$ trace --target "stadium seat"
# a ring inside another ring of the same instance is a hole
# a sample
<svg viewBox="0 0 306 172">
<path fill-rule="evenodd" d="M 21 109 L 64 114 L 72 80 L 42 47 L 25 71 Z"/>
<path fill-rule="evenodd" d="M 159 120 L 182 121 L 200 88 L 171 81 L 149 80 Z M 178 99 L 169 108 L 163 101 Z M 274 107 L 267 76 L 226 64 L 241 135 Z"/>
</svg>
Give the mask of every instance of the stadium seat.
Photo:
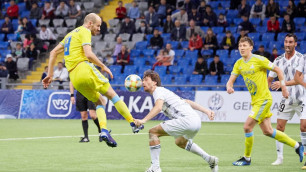
<svg viewBox="0 0 306 172">
<path fill-rule="evenodd" d="M 130 52 L 130 56 L 133 57 L 139 57 L 141 52 L 141 50 L 136 49 L 132 49 Z"/>
<path fill-rule="evenodd" d="M 2 26 L 2 24 L 6 21 L 4 19 L 0 19 L 0 26 Z"/>
<path fill-rule="evenodd" d="M 178 49 L 179 42 L 177 41 L 172 41 L 168 42 L 171 44 L 172 49 Z"/>
<path fill-rule="evenodd" d="M 224 28 L 222 27 L 216 26 L 218 27 L 212 27 L 212 29 L 215 34 L 222 33 L 223 33 Z"/>
<path fill-rule="evenodd" d="M 29 58 L 25 57 L 23 58 L 18 58 L 17 63 L 17 69 L 19 72 L 23 72 L 28 71 L 29 67 Z"/>
<path fill-rule="evenodd" d="M 170 33 L 162 33 L 161 36 L 165 41 L 165 39 L 168 40 L 170 39 Z"/>
<path fill-rule="evenodd" d="M 52 23 L 53 21 L 53 25 L 56 29 L 58 27 L 62 27 L 64 22 L 64 20 L 62 19 L 53 19 Z"/>
<path fill-rule="evenodd" d="M 125 42 L 129 40 L 130 36 L 130 34 L 126 33 L 123 33 L 119 34 L 119 37 L 121 37 L 123 42 Z"/>
<path fill-rule="evenodd" d="M 169 66 L 169 70 L 171 74 L 180 74 L 181 71 L 181 67 L 179 66 Z"/>
<path fill-rule="evenodd" d="M 145 60 L 146 59 L 137 57 L 135 58 L 134 59 L 134 65 L 141 67 L 145 65 Z"/>
<path fill-rule="evenodd" d="M 228 55 L 229 53 L 229 51 L 227 50 L 220 49 L 216 51 L 216 55 L 222 56 L 223 55 Z"/>
<path fill-rule="evenodd" d="M 228 58 L 228 54 L 221 54 L 220 56 L 219 54 L 220 61 L 224 62 L 228 60 L 229 56 Z"/>
<path fill-rule="evenodd" d="M 22 11 L 20 15 L 21 18 L 25 18 L 23 17 L 29 18 L 30 14 L 30 11 Z M 19 8 L 19 10 L 20 10 L 20 9 Z"/>
<path fill-rule="evenodd" d="M 67 27 L 72 28 L 74 28 L 76 26 L 77 20 L 78 19 L 65 19 L 65 24 L 66 22 Z"/>
<path fill-rule="evenodd" d="M 175 58 L 178 59 L 183 57 L 185 53 L 185 51 L 183 50 L 174 50 L 175 54 Z"/>
<path fill-rule="evenodd" d="M 296 26 L 304 26 L 305 22 L 305 17 L 297 17 L 293 19 Z"/>
<path fill-rule="evenodd" d="M 147 36 L 146 34 L 146 39 L 149 43 L 150 41 L 150 39 L 154 36 L 152 34 L 148 34 Z"/>
<path fill-rule="evenodd" d="M 240 18 L 234 18 L 233 23 L 234 21 L 234 25 L 238 26 L 242 21 L 242 19 Z"/>
<path fill-rule="evenodd" d="M 210 50 L 202 50 L 201 52 L 202 56 L 209 56 L 209 57 L 213 55 L 213 50 L 209 49 Z"/>
<path fill-rule="evenodd" d="M 262 22 L 262 26 L 266 27 L 267 29 L 267 24 L 270 19 L 269 18 L 265 18 Z"/>
<path fill-rule="evenodd" d="M 192 59 L 188 58 L 182 58 L 180 59 L 179 59 L 177 63 L 178 63 L 178 66 L 189 66 L 190 62 Z M 197 59 L 196 57 L 195 59 Z"/>
<path fill-rule="evenodd" d="M 242 76 L 241 75 L 239 76 L 238 77 L 235 82 L 234 85 L 245 85 L 244 81 Z"/>
<path fill-rule="evenodd" d="M 162 76 L 166 75 L 166 71 L 167 67 L 165 66 L 156 66 L 154 70 L 156 72 L 161 76 Z"/>
<path fill-rule="evenodd" d="M 218 76 L 214 75 L 216 76 L 209 75 L 206 75 L 204 81 L 205 85 L 217 85 L 217 80 Z"/>
<path fill-rule="evenodd" d="M 186 76 L 176 76 L 174 79 L 174 84 L 177 85 L 187 85 L 187 80 Z"/>
<path fill-rule="evenodd" d="M 256 29 L 256 31 L 262 34 L 267 32 L 267 26 L 257 26 Z"/>
<path fill-rule="evenodd" d="M 132 39 L 132 40 L 136 42 L 143 41 L 144 39 L 144 34 L 142 33 L 135 33 L 137 34 L 133 34 Z"/>
<path fill-rule="evenodd" d="M 142 66 L 142 67 L 138 69 L 138 73 L 140 75 L 138 76 L 143 75 L 143 73 L 147 70 L 151 70 L 152 66 Z"/>
<path fill-rule="evenodd" d="M 7 49 L 9 45 L 9 42 L 0 42 L 0 49 Z"/>
<path fill-rule="evenodd" d="M 84 2 L 83 5 L 84 8 L 87 13 L 92 12 L 93 9 L 95 4 L 94 2 Z"/>
<path fill-rule="evenodd" d="M 251 18 L 250 21 L 254 26 L 259 26 L 259 25 L 261 21 L 261 19 L 259 18 Z"/>
<path fill-rule="evenodd" d="M 289 33 L 286 33 L 282 32 L 278 34 L 277 39 L 279 41 L 284 41 L 285 40 L 285 36 Z"/>
<path fill-rule="evenodd" d="M 51 19 L 40 19 L 39 22 L 40 27 L 42 25 L 44 25 L 49 26 L 50 20 Z"/>
<path fill-rule="evenodd" d="M 296 32 L 295 34 L 297 37 L 299 42 L 300 41 L 306 40 L 305 37 L 305 32 Z"/>
<path fill-rule="evenodd" d="M 104 41 L 107 42 L 114 42 L 116 37 L 116 34 L 106 34 L 104 38 Z"/>
<path fill-rule="evenodd" d="M 216 37 L 217 37 L 218 44 L 220 45 L 221 44 L 223 39 L 226 35 L 225 33 L 218 33 Z"/>
<path fill-rule="evenodd" d="M 226 85 L 226 84 L 230 77 L 230 75 L 221 75 L 220 84 L 221 85 Z"/>
<path fill-rule="evenodd" d="M 141 42 L 137 42 L 136 45 L 136 49 L 146 49 L 148 44 L 147 41 L 139 41 Z"/>
<path fill-rule="evenodd" d="M 209 5 L 213 8 L 211 9 L 217 9 L 220 3 L 221 6 L 221 3 L 217 1 L 211 1 L 207 4 Z"/>
<path fill-rule="evenodd" d="M 235 58 L 236 59 L 241 57 L 239 51 L 237 50 L 232 50 L 230 54 L 230 58 Z"/>
<path fill-rule="evenodd" d="M 161 78 L 162 85 L 171 85 L 172 83 L 173 76 L 171 75 L 166 75 Z"/>
<path fill-rule="evenodd" d="M 281 42 L 275 41 L 270 41 L 269 43 L 269 47 L 268 48 L 271 53 L 274 47 L 275 48 L 278 50 L 280 50 L 282 48 L 283 42 L 282 40 Z"/>
<path fill-rule="evenodd" d="M 227 19 L 230 18 L 234 18 L 238 17 L 238 10 L 228 10 L 226 15 Z"/>
<path fill-rule="evenodd" d="M 221 4 L 224 9 L 229 9 L 230 7 L 230 1 L 223 1 Z"/>
<path fill-rule="evenodd" d="M 189 45 L 189 42 L 187 41 L 182 41 L 181 43 L 180 41 L 181 48 L 186 49 L 188 49 Z"/>
<path fill-rule="evenodd" d="M 208 58 L 207 61 L 207 66 L 208 66 L 213 62 L 213 58 Z"/>
<path fill-rule="evenodd" d="M 273 33 L 264 33 L 262 36 L 262 41 L 274 41 L 274 38 L 275 34 Z"/>
<path fill-rule="evenodd" d="M 190 59 L 191 57 L 191 59 L 199 57 L 198 56 L 198 51 L 196 50 L 192 51 L 188 50 L 185 52 L 185 57 Z"/>
<path fill-rule="evenodd" d="M 155 50 L 149 49 L 145 49 L 142 51 L 144 56 L 147 57 L 153 58 L 154 56 Z"/>
<path fill-rule="evenodd" d="M 256 32 L 252 33 L 249 33 L 248 36 L 255 42 L 260 41 L 260 33 Z"/>
<path fill-rule="evenodd" d="M 7 36 L 8 40 L 13 41 L 17 41 L 17 36 L 18 38 L 17 34 L 7 34 Z"/>
<path fill-rule="evenodd" d="M 5 34 L 0 34 L 0 42 L 2 42 L 4 40 Z"/>
<path fill-rule="evenodd" d="M 195 87 L 185 86 L 181 87 L 177 87 L 179 88 L 179 91 L 191 91 L 195 90 Z"/>
<path fill-rule="evenodd" d="M 221 13 L 224 15 L 226 15 L 226 10 L 224 9 L 218 9 L 214 10 L 214 11 L 218 17 Z"/>
<path fill-rule="evenodd" d="M 200 27 L 202 31 L 203 30 L 204 33 L 206 33 L 209 28 L 210 27 L 203 26 L 205 27 Z"/>
<path fill-rule="evenodd" d="M 114 28 L 117 27 L 118 23 L 119 25 L 119 19 L 111 19 L 107 22 L 109 22 L 110 27 Z"/>
<path fill-rule="evenodd" d="M 189 84 L 192 85 L 201 85 L 202 84 L 203 76 L 204 75 L 191 75 L 189 79 Z"/>
<path fill-rule="evenodd" d="M 124 73 L 128 75 L 132 74 L 136 74 L 137 72 L 138 66 L 134 65 L 127 65 L 126 67 L 125 65 Z"/>
<path fill-rule="evenodd" d="M 58 27 L 57 26 L 56 31 L 59 37 L 63 37 L 67 34 L 68 28 L 66 27 Z"/>
<path fill-rule="evenodd" d="M 124 42 L 123 45 L 127 46 L 127 47 L 129 50 L 134 49 L 136 42 L 132 41 L 126 41 L 128 42 Z"/>
</svg>

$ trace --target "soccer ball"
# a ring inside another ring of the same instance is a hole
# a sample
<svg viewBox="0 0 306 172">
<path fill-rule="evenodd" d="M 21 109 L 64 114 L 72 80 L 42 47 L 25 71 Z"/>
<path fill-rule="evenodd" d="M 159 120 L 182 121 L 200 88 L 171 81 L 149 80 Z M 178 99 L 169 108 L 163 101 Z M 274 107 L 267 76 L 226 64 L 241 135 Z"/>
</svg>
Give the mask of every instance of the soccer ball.
<svg viewBox="0 0 306 172">
<path fill-rule="evenodd" d="M 124 84 L 126 89 L 131 92 L 135 92 L 139 90 L 142 86 L 142 80 L 139 76 L 135 74 L 130 74 L 132 75 L 127 76 L 125 80 L 125 84 Z"/>
</svg>

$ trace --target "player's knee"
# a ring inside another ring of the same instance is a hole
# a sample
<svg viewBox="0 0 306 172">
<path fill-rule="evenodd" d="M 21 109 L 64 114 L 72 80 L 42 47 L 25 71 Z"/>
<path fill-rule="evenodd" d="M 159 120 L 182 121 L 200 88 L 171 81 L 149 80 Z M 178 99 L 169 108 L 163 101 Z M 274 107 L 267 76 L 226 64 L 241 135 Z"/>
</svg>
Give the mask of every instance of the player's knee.
<svg viewBox="0 0 306 172">
<path fill-rule="evenodd" d="M 301 133 L 302 132 L 306 132 L 306 125 L 301 125 L 300 128 Z"/>
<path fill-rule="evenodd" d="M 272 136 L 273 132 L 273 130 L 264 130 L 262 131 L 264 135 L 268 136 Z"/>
<path fill-rule="evenodd" d="M 183 149 L 185 149 L 186 145 L 188 141 L 183 140 L 179 139 L 176 139 L 175 142 L 175 144 L 179 147 Z"/>
<path fill-rule="evenodd" d="M 279 125 L 277 125 L 276 129 L 283 132 L 285 131 L 285 126 Z"/>
<path fill-rule="evenodd" d="M 88 120 L 88 116 L 87 111 L 85 112 L 81 112 L 81 119 L 84 120 Z"/>
<path fill-rule="evenodd" d="M 247 126 L 243 126 L 245 127 L 243 128 L 245 133 L 249 133 L 253 131 L 252 130 L 250 127 Z"/>
</svg>

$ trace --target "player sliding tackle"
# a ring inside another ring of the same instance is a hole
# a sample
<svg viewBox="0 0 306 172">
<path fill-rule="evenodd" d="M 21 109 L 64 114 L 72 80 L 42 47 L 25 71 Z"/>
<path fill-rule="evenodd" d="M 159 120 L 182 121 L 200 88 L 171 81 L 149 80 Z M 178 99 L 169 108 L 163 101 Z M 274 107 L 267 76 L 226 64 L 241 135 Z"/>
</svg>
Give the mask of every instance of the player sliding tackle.
<svg viewBox="0 0 306 172">
<path fill-rule="evenodd" d="M 105 103 L 101 94 L 105 95 L 108 99 L 112 101 L 117 110 L 130 124 L 134 133 L 137 133 L 143 126 L 136 127 L 134 120 L 125 103 L 123 102 L 112 88 L 108 79 L 103 76 L 95 67 L 94 64 L 100 67 L 102 71 L 108 73 L 112 79 L 113 78 L 112 71 L 100 61 L 92 51 L 91 44 L 91 36 L 99 34 L 101 23 L 101 18 L 92 12 L 85 17 L 83 25 L 75 29 L 66 35 L 64 39 L 50 52 L 50 58 L 48 74 L 46 78 L 42 81 L 45 88 L 49 86 L 52 81 L 54 64 L 58 55 L 64 51 L 65 64 L 69 72 L 70 80 L 75 88 L 90 101 L 94 102 L 96 105 L 96 112 L 98 117 L 101 130 L 101 133 L 99 137 L 100 142 L 105 141 L 109 147 L 116 147 L 117 145 L 116 141 L 111 136 L 106 124 Z"/>
<path fill-rule="evenodd" d="M 232 163 L 234 164 L 232 165 L 239 166 L 251 165 L 251 154 L 254 138 L 253 130 L 254 126 L 258 123 L 264 135 L 269 136 L 273 138 L 294 148 L 299 157 L 301 163 L 303 159 L 303 152 L 304 148 L 301 144 L 294 140 L 284 133 L 278 130 L 272 128 L 270 118 L 272 115 L 270 109 L 272 102 L 272 97 L 268 87 L 267 76 L 267 70 L 270 70 L 276 73 L 280 81 L 282 92 L 283 98 L 288 98 L 289 94 L 285 85 L 284 77 L 282 72 L 280 68 L 276 66 L 264 57 L 258 55 L 252 54 L 253 45 L 254 45 L 253 41 L 248 37 L 244 37 L 240 39 L 238 48 L 242 58 L 238 60 L 235 64 L 230 78 L 227 84 L 227 92 L 230 94 L 234 93 L 233 84 L 238 76 L 241 75 L 243 76 L 245 83 L 251 95 L 252 101 L 252 108 L 251 112 L 244 125 L 245 139 L 245 146 L 244 157 Z"/>
<path fill-rule="evenodd" d="M 185 149 L 201 157 L 208 163 L 213 172 L 218 172 L 218 158 L 214 156 L 211 156 L 208 154 L 196 144 L 192 140 L 197 133 L 201 127 L 201 119 L 195 110 L 198 110 L 204 113 L 208 116 L 210 120 L 214 120 L 214 112 L 207 109 L 190 100 L 185 100 L 181 98 L 169 90 L 161 86 L 161 82 L 158 73 L 149 70 L 144 73 L 143 82 L 143 86 L 144 90 L 152 95 L 155 101 L 155 105 L 145 118 L 141 120 L 134 119 L 137 126 L 141 126 L 142 125 L 157 115 L 161 111 L 163 111 L 165 115 L 172 120 L 165 121 L 149 130 L 149 141 L 151 157 L 151 167 L 145 172 L 161 172 L 160 164 L 159 159 L 161 147 L 159 137 L 164 136 L 173 136 L 175 139 L 175 144 L 181 148 Z"/>
</svg>

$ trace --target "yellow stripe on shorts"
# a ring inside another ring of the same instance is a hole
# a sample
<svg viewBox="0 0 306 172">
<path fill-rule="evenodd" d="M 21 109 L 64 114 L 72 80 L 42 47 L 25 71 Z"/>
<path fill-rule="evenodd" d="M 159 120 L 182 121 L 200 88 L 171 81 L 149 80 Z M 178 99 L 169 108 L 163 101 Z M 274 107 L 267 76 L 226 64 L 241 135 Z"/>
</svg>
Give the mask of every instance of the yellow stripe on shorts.
<svg viewBox="0 0 306 172">
<path fill-rule="evenodd" d="M 255 119 L 258 120 L 259 117 L 262 113 L 263 112 L 268 101 L 269 100 L 265 100 L 261 106 L 257 114 Z"/>
<path fill-rule="evenodd" d="M 105 83 L 108 83 L 108 79 L 104 78 L 102 75 L 96 68 L 93 64 L 86 61 L 87 65 L 88 63 L 89 65 L 93 70 L 94 72 L 101 81 Z"/>
</svg>

